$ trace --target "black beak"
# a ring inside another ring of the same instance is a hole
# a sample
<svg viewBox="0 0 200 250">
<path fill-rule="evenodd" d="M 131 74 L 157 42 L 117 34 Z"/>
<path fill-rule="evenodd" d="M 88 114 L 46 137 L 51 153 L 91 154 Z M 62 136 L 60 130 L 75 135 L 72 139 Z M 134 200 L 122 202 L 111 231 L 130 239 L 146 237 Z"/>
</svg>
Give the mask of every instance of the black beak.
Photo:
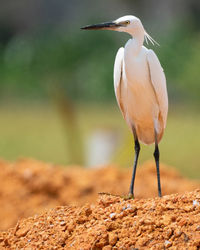
<svg viewBox="0 0 200 250">
<path fill-rule="evenodd" d="M 92 25 L 88 25 L 84 27 L 83 27 L 80 29 L 87 30 L 104 30 L 109 29 L 107 30 L 112 29 L 114 29 L 121 26 L 121 25 L 118 24 L 114 22 L 107 22 L 105 23 L 96 24 Z"/>
</svg>

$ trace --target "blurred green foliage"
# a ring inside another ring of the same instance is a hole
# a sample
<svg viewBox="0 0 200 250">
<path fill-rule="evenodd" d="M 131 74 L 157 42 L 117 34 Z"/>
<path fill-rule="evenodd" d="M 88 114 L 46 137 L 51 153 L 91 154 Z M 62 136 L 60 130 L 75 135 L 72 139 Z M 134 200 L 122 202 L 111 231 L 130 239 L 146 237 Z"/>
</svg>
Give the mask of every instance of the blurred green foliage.
<svg viewBox="0 0 200 250">
<path fill-rule="evenodd" d="M 88 32 L 79 30 L 76 26 L 75 31 L 53 31 L 48 29 L 31 35 L 17 35 L 6 44 L 0 46 L 0 93 L 1 99 L 11 97 L 20 99 L 41 98 L 47 97 L 48 93 L 52 86 L 59 85 L 66 91 L 68 97 L 74 98 L 78 100 L 95 101 L 110 100 L 114 99 L 112 74 L 115 55 L 119 47 L 124 45 L 128 36 L 120 33 L 108 32 Z M 169 96 L 172 101 L 177 102 L 184 98 L 185 101 L 199 101 L 200 94 L 199 76 L 200 54 L 199 34 L 189 24 L 183 23 L 176 26 L 166 34 L 162 34 L 158 35 L 161 46 L 153 48 L 159 56 L 167 77 Z"/>
<path fill-rule="evenodd" d="M 182 102 L 184 101 L 193 103 L 194 102 L 200 102 L 200 93 L 199 76 L 200 54 L 200 43 L 199 45 L 200 34 L 195 30 L 193 26 L 186 22 L 173 28 L 170 34 L 165 34 L 162 40 L 163 48 L 162 45 L 158 53 L 160 59 L 163 64 L 163 67 L 166 73 L 169 95 L 170 99 L 175 102 Z"/>
<path fill-rule="evenodd" d="M 10 95 L 18 96 L 23 98 L 40 97 L 44 97 L 48 89 L 52 87 L 51 84 L 61 84 L 69 95 L 79 99 L 100 100 L 108 98 L 112 92 L 112 67 L 108 63 L 114 60 L 114 53 L 110 49 L 114 43 L 114 39 L 110 35 L 98 36 L 94 34 L 82 32 L 75 34 L 68 34 L 58 33 L 50 34 L 44 32 L 36 37 L 17 37 L 8 44 L 6 48 L 1 49 L 0 63 L 1 77 L 1 94 L 3 97 L 8 91 Z"/>
</svg>

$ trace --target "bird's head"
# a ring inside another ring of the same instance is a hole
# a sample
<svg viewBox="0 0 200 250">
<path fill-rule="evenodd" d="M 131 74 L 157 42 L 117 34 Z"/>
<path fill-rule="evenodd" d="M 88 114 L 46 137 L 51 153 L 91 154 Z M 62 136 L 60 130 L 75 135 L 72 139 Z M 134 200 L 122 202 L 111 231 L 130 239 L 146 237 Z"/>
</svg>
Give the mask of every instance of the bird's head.
<svg viewBox="0 0 200 250">
<path fill-rule="evenodd" d="M 157 43 L 151 37 L 145 30 L 140 19 L 134 16 L 130 15 L 127 15 L 110 22 L 101 23 L 92 25 L 88 25 L 84 27 L 80 28 L 86 30 L 111 30 L 116 31 L 129 33 L 131 36 L 135 37 L 139 35 L 144 35 L 145 38 L 147 43 L 148 43 L 148 39 L 152 44 Z"/>
<path fill-rule="evenodd" d="M 136 32 L 139 30 L 144 32 L 144 29 L 142 24 L 139 18 L 138 18 L 134 16 L 128 15 L 119 18 L 113 21 L 109 22 L 102 23 L 91 25 L 86 26 L 81 28 L 81 29 L 90 30 L 112 30 L 122 32 L 126 32 L 132 34 L 130 35 L 134 35 L 134 31 Z"/>
</svg>

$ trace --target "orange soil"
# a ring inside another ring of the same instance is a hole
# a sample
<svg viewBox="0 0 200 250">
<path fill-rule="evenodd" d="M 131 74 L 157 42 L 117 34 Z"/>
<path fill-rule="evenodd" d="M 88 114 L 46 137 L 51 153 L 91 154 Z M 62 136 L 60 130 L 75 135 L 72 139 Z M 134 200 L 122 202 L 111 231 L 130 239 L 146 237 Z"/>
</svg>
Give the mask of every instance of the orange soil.
<svg viewBox="0 0 200 250">
<path fill-rule="evenodd" d="M 121 169 L 111 166 L 96 170 L 91 170 L 78 167 L 64 168 L 32 160 L 24 159 L 11 164 L 3 161 L 0 162 L 0 180 L 1 184 L 0 197 L 0 230 L 5 230 L 15 225 L 19 219 L 29 217 L 60 205 L 82 205 L 87 202 L 92 203 L 96 201 L 99 192 L 106 192 L 114 194 L 127 194 L 131 176 L 132 168 L 126 169 Z M 135 194 L 136 198 L 145 198 L 157 196 L 157 183 L 155 166 L 153 162 L 149 162 L 138 168 L 135 186 Z M 174 170 L 161 164 L 161 177 L 163 194 L 180 193 L 193 190 L 200 187 L 200 183 L 188 180 L 182 177 Z"/>
<path fill-rule="evenodd" d="M 77 167 L 73 168 L 64 168 L 32 160 L 20 160 L 15 163 L 0 162 L 0 180 L 1 184 L 0 195 L 0 230 L 5 230 L 15 225 L 19 219 L 24 218 L 47 211 L 48 209 L 63 205 L 76 205 L 80 206 L 86 203 L 94 203 L 98 196 L 98 192 L 106 192 L 114 194 L 127 194 L 132 172 L 132 168 L 126 169 L 121 169 L 111 166 L 96 170 L 91 170 Z M 157 196 L 157 185 L 155 163 L 149 162 L 138 168 L 135 186 L 135 194 L 136 198 L 144 198 Z M 180 193 L 184 193 L 185 190 L 190 191 L 200 187 L 200 183 L 188 180 L 182 177 L 174 170 L 166 166 L 161 164 L 161 181 L 163 190 L 163 194 Z M 68 208 L 63 208 L 63 211 Z"/>
<path fill-rule="evenodd" d="M 1 249 L 89 249 L 101 249 L 105 250 L 118 249 L 164 249 L 168 248 L 173 249 L 200 249 L 200 189 L 192 192 L 181 195 L 176 194 L 164 196 L 163 198 L 138 199 L 126 201 L 120 198 L 109 195 L 101 195 L 96 205 L 86 205 L 82 207 L 58 207 L 40 215 L 21 221 L 13 228 L 4 233 L 0 233 L 0 243 Z"/>
</svg>

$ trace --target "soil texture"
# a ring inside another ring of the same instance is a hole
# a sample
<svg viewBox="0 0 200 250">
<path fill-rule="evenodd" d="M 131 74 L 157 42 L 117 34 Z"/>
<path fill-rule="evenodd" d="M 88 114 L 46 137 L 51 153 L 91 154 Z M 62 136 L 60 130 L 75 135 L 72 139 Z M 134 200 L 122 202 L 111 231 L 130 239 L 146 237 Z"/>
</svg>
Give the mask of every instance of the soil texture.
<svg viewBox="0 0 200 250">
<path fill-rule="evenodd" d="M 101 169 L 89 169 L 78 167 L 65 167 L 48 164 L 34 160 L 26 159 L 21 159 L 14 163 L 10 163 L 3 161 L 0 162 L 0 180 L 1 184 L 0 195 L 0 230 L 5 230 L 15 226 L 19 219 L 25 218 L 39 214 L 57 206 L 61 206 L 72 205 L 81 206 L 87 203 L 91 204 L 96 202 L 99 192 L 104 192 L 121 195 L 127 194 L 132 173 L 132 166 L 128 169 L 121 169 L 115 166 L 102 167 Z M 186 191 L 191 191 L 200 187 L 200 183 L 183 178 L 177 171 L 165 165 L 161 164 L 161 180 L 163 195 L 177 193 L 183 194 Z M 157 196 L 157 183 L 156 170 L 154 162 L 148 162 L 138 168 L 136 176 L 135 193 L 135 198 L 148 198 Z"/>
<path fill-rule="evenodd" d="M 167 195 L 161 198 L 157 198 L 126 200 L 110 195 L 100 195 L 98 201 L 95 205 L 91 205 L 87 204 L 81 207 L 67 206 L 61 206 L 50 210 L 42 214 L 18 222 L 16 226 L 6 232 L 0 234 L 0 249 L 89 249 L 97 250 L 100 249 L 106 250 L 117 249 L 200 249 L 200 189 L 192 192 L 188 192 L 182 195 L 178 194 Z"/>
</svg>

